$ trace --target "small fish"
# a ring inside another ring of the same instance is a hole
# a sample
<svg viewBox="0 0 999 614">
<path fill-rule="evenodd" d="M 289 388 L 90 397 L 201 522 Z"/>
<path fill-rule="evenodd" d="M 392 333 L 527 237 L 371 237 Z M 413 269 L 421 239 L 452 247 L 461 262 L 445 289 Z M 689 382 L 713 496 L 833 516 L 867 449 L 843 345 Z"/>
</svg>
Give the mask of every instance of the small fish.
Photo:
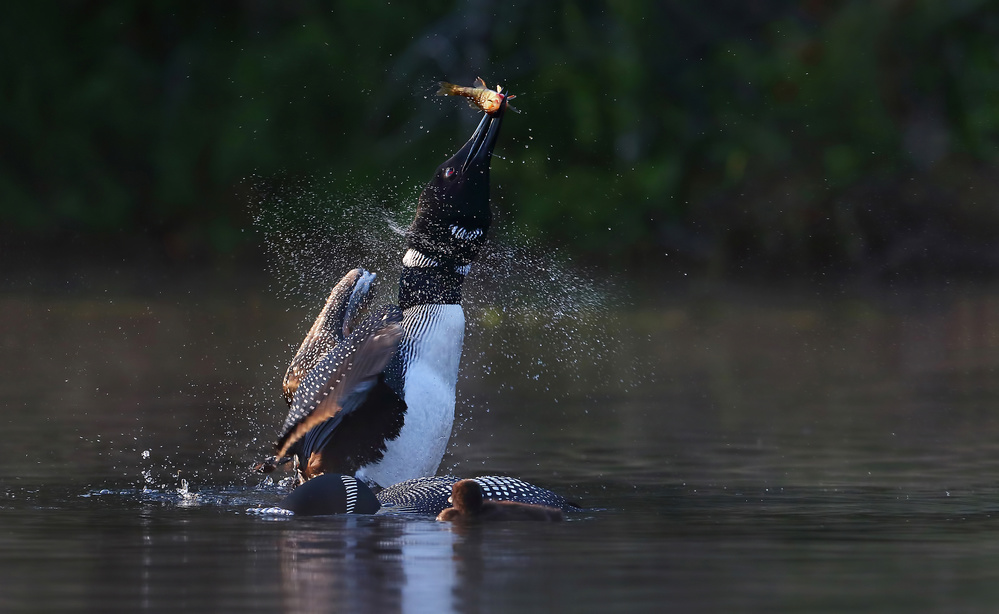
<svg viewBox="0 0 999 614">
<path fill-rule="evenodd" d="M 477 108 L 487 113 L 492 114 L 498 111 L 504 99 L 508 101 L 514 99 L 515 95 L 502 94 L 502 86 L 497 85 L 495 91 L 489 89 L 481 77 L 476 79 L 479 86 L 467 87 L 455 85 L 444 81 L 440 82 L 441 86 L 436 95 L 449 96 L 462 96 L 468 99 L 471 107 Z M 508 103 L 507 107 L 512 111 L 519 112 Z"/>
</svg>

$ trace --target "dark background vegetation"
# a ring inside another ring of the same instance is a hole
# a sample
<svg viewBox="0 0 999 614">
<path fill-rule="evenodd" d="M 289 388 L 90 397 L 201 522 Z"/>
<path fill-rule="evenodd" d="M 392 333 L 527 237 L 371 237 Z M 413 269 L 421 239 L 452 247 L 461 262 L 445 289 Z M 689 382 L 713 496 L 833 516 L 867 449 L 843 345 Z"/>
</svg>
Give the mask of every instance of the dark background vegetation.
<svg viewBox="0 0 999 614">
<path fill-rule="evenodd" d="M 150 254 L 176 261 L 256 258 L 259 237 L 250 232 L 260 184 L 297 182 L 346 197 L 422 182 L 474 125 L 476 114 L 461 103 L 432 96 L 441 78 L 468 84 L 479 75 L 516 93 L 523 114 L 508 117 L 494 170 L 497 204 L 505 220 L 574 256 L 637 267 L 688 266 L 722 276 L 758 272 L 780 275 L 992 275 L 999 265 L 999 6 L 984 0 L 518 2 L 239 1 L 200 3 L 114 1 L 6 2 L 0 12 L 0 238 L 11 248 Z"/>
</svg>

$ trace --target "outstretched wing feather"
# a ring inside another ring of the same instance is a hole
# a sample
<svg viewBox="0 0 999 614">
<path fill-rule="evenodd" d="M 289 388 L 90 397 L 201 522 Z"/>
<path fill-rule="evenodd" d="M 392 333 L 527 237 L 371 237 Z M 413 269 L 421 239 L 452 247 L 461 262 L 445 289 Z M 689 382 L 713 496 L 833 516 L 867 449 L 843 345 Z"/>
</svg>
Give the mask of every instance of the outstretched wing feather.
<svg viewBox="0 0 999 614">
<path fill-rule="evenodd" d="M 316 367 L 323 358 L 343 339 L 342 330 L 342 320 L 354 286 L 364 271 L 358 268 L 348 272 L 332 290 L 325 304 L 292 360 L 283 380 L 283 391 L 286 401 L 290 404 L 303 378 Z"/>
<path fill-rule="evenodd" d="M 285 455 L 292 446 L 314 427 L 339 413 L 343 407 L 343 399 L 360 387 L 369 386 L 384 369 L 396 351 L 403 333 L 400 323 L 402 315 L 397 306 L 381 308 L 332 350 L 303 380 L 295 396 L 280 437 L 275 446 L 279 458 Z"/>
</svg>

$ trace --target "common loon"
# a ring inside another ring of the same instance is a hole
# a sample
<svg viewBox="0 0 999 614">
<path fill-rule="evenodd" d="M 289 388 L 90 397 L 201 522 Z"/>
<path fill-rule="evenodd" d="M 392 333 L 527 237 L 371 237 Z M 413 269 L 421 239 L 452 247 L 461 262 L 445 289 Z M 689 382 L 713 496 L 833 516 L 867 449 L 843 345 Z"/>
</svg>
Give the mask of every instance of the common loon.
<svg viewBox="0 0 999 614">
<path fill-rule="evenodd" d="M 355 326 L 358 313 L 366 306 L 374 275 L 362 269 L 352 270 L 338 283 L 292 361 L 284 381 L 284 395 L 291 406 L 275 447 L 276 457 L 258 466 L 267 471 L 289 454 L 296 462 L 301 482 L 325 473 L 354 475 L 376 489 L 407 480 L 436 473 L 450 437 L 454 419 L 455 389 L 463 344 L 465 320 L 461 304 L 461 287 L 484 240 L 491 221 L 489 186 L 490 162 L 506 107 L 505 101 L 498 111 L 484 115 L 468 142 L 440 166 L 420 195 L 415 217 L 407 233 L 397 306 L 383 306 Z"/>
<path fill-rule="evenodd" d="M 448 499 L 452 506 L 438 513 L 437 520 L 446 522 L 469 521 L 500 521 L 517 520 L 560 521 L 565 518 L 561 509 L 544 505 L 510 501 L 494 501 L 485 496 L 483 487 L 475 479 L 464 479 L 455 483 L 452 488 L 452 496 Z"/>
<path fill-rule="evenodd" d="M 300 515 L 367 514 L 411 514 L 435 517 L 449 507 L 454 485 L 464 481 L 454 476 L 439 476 L 407 480 L 384 489 L 375 494 L 361 481 L 351 476 L 328 473 L 301 484 L 277 506 Z M 562 511 L 580 511 L 580 507 L 562 496 L 519 479 L 502 476 L 482 476 L 471 479 L 481 488 L 481 498 L 497 501 L 506 501 L 535 505 Z"/>
</svg>

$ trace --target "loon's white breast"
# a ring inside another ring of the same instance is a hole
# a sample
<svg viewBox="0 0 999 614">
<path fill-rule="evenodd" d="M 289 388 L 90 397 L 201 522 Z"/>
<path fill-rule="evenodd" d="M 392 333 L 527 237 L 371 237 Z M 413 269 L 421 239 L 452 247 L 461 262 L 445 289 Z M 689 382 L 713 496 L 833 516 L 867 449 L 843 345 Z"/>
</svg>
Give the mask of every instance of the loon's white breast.
<svg viewBox="0 0 999 614">
<path fill-rule="evenodd" d="M 399 351 L 402 359 L 403 395 L 407 408 L 404 422 L 398 437 L 386 442 L 386 452 L 381 460 L 358 471 L 357 476 L 382 486 L 388 486 L 405 480 L 435 475 L 446 449 L 454 421 L 455 391 L 464 335 L 465 319 L 462 307 L 458 304 L 432 305 L 412 306 L 405 310 L 401 325 L 404 331 Z"/>
</svg>

